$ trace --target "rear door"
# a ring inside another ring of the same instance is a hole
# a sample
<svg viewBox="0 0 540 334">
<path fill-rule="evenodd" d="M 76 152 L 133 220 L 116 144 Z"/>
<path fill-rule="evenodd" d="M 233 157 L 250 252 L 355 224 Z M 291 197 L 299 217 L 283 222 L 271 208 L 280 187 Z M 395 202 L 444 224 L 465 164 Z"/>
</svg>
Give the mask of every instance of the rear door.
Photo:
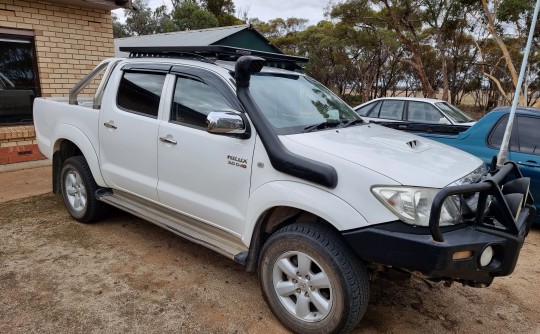
<svg viewBox="0 0 540 334">
<path fill-rule="evenodd" d="M 158 161 L 158 195 L 161 203 L 177 211 L 219 227 L 233 233 L 238 234 L 242 233 L 247 209 L 255 136 L 245 139 L 207 133 L 206 128 L 206 116 L 213 111 L 241 110 L 241 106 L 231 88 L 216 74 L 204 70 L 178 66 L 173 69 L 175 76 L 169 79 L 172 87 L 170 96 L 166 97 L 168 103 L 165 107 L 166 111 L 159 128 Z"/>
<path fill-rule="evenodd" d="M 439 111 L 436 107 L 431 104 L 425 102 L 415 101 L 408 101 L 407 114 L 407 120 L 410 122 L 426 123 L 435 124 L 451 124 L 450 120 L 448 120 L 444 114 Z"/>
<path fill-rule="evenodd" d="M 379 117 L 381 121 L 403 121 L 403 114 L 405 102 L 402 100 L 398 100 L 390 99 L 388 100 L 383 100 L 380 109 L 378 118 Z"/>
<path fill-rule="evenodd" d="M 149 199 L 157 201 L 157 153 L 159 120 L 158 115 L 161 103 L 161 97 L 168 69 L 162 71 L 148 68 L 136 68 L 127 66 L 122 69 L 121 78 L 117 79 L 118 88 L 116 96 L 109 96 L 105 98 L 116 103 L 103 104 L 101 112 L 99 128 L 101 169 L 104 179 L 110 187 L 124 191 Z"/>
</svg>

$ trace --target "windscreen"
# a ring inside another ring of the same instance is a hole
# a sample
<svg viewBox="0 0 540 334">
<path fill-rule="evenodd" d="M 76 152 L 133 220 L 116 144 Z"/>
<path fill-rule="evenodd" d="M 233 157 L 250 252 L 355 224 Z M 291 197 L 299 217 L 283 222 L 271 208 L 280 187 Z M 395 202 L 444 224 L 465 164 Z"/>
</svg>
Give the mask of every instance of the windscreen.
<svg viewBox="0 0 540 334">
<path fill-rule="evenodd" d="M 351 124 L 361 123 L 361 119 L 351 108 L 328 89 L 313 79 L 306 76 L 293 74 L 259 73 L 251 77 L 250 91 L 255 101 L 265 116 L 274 128 L 277 134 L 292 134 L 327 129 Z"/>
<path fill-rule="evenodd" d="M 457 123 L 465 123 L 474 121 L 471 117 L 467 116 L 463 111 L 456 107 L 448 103 L 444 102 L 437 102 L 436 105 L 448 116 Z"/>
</svg>

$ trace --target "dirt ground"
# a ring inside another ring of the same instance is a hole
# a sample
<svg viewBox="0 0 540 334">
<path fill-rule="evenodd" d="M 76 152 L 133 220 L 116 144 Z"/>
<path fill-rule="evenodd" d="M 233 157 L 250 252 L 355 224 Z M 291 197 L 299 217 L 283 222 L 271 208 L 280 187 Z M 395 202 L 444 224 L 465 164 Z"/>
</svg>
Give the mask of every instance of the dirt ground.
<svg viewBox="0 0 540 334">
<path fill-rule="evenodd" d="M 117 212 L 106 220 L 92 225 L 78 224 L 70 218 L 59 196 L 47 194 L 0 203 L 0 333 L 272 333 L 287 333 L 273 316 L 263 300 L 256 275 L 244 273 L 243 267 L 224 257 L 128 214 Z M 369 308 L 355 333 L 540 333 L 540 228 L 534 228 L 529 235 L 514 274 L 508 277 L 496 279 L 490 288 L 476 289 L 455 284 L 450 289 L 438 284 L 431 288 L 422 283 L 381 279 L 372 283 Z"/>
<path fill-rule="evenodd" d="M 41 166 L 43 167 L 32 168 L 20 170 L 4 172 L 0 172 L 0 203 L 11 200 L 24 198 L 35 195 L 50 193 L 52 190 L 51 174 L 52 170 L 52 166 Z"/>
</svg>

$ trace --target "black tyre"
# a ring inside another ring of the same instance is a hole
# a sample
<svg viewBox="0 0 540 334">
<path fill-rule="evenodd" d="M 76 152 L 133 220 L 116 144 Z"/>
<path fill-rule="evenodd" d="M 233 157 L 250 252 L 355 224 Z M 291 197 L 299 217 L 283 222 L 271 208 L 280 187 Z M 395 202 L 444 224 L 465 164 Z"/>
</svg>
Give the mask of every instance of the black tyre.
<svg viewBox="0 0 540 334">
<path fill-rule="evenodd" d="M 64 203 L 71 216 L 80 222 L 85 223 L 91 223 L 103 217 L 108 210 L 108 206 L 95 198 L 95 192 L 99 188 L 94 179 L 87 163 L 83 156 L 77 156 L 66 159 L 61 172 L 61 186 Z"/>
<path fill-rule="evenodd" d="M 265 299 L 273 313 L 284 326 L 297 333 L 342 333 L 350 331 L 356 326 L 367 308 L 369 296 L 369 286 L 366 267 L 352 252 L 334 230 L 321 224 L 313 223 L 297 223 L 285 227 L 275 232 L 264 245 L 259 262 L 259 276 L 261 288 Z"/>
</svg>

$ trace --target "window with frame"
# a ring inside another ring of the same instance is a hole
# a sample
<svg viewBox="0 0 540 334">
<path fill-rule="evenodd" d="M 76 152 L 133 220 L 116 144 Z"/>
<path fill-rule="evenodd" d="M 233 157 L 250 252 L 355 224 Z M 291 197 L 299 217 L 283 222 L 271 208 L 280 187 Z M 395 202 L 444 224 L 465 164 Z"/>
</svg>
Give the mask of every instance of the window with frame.
<svg viewBox="0 0 540 334">
<path fill-rule="evenodd" d="M 213 87 L 196 78 L 180 76 L 177 76 L 176 82 L 171 110 L 170 120 L 182 124 L 198 128 L 206 128 L 206 120 L 209 113 L 216 111 L 228 111 L 233 110 L 222 95 Z"/>
<path fill-rule="evenodd" d="M 428 103 L 415 101 L 408 101 L 408 121 L 412 122 L 427 123 L 439 123 L 444 116 L 437 108 L 432 105 Z"/>
<path fill-rule="evenodd" d="M 373 103 L 370 103 L 362 107 L 355 110 L 357 114 L 358 114 L 361 116 L 367 116 L 367 115 L 373 108 L 377 103 L 377 102 Z"/>
<path fill-rule="evenodd" d="M 379 118 L 389 119 L 394 120 L 401 120 L 403 115 L 404 101 L 400 100 L 386 100 L 382 102 L 381 110 L 380 108 Z"/>
<path fill-rule="evenodd" d="M 117 93 L 117 105 L 123 110 L 150 117 L 157 118 L 158 114 L 160 101 L 166 74 L 164 73 L 138 72 L 124 71 Z"/>
<path fill-rule="evenodd" d="M 33 101 L 35 97 L 40 96 L 39 80 L 38 75 L 33 35 L 26 31 L 20 31 L 21 35 L 12 35 L 10 29 L 10 34 L 1 33 L 7 29 L 0 29 L 0 125 L 4 125 L 16 123 L 31 123 L 33 119 L 32 111 Z"/>
<path fill-rule="evenodd" d="M 488 145 L 493 148 L 500 149 L 501 145 L 507 125 L 508 121 L 508 115 L 504 115 L 499 121 L 492 130 L 488 137 Z M 510 151 L 519 151 L 518 144 L 518 139 L 516 134 L 517 132 L 517 122 L 514 122 L 509 147 Z"/>
<path fill-rule="evenodd" d="M 517 131 L 518 136 L 519 150 L 520 152 L 530 154 L 540 155 L 540 118 L 535 117 L 523 116 L 518 115 L 517 120 L 518 127 L 519 131 Z"/>
<path fill-rule="evenodd" d="M 379 117 L 379 111 L 382 103 L 383 102 L 379 101 L 373 104 L 372 103 L 372 108 L 366 113 L 366 117 L 375 117 L 373 118 Z"/>
</svg>

